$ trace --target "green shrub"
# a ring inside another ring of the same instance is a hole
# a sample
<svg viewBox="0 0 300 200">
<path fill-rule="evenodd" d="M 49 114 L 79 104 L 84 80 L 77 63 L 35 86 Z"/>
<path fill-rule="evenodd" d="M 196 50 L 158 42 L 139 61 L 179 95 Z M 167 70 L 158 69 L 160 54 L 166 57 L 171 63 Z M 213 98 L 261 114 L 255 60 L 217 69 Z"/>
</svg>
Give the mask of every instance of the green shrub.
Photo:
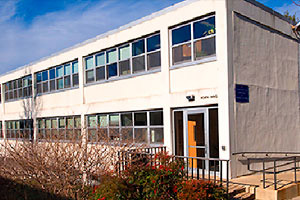
<svg viewBox="0 0 300 200">
<path fill-rule="evenodd" d="M 174 159 L 165 153 L 160 153 L 155 156 L 155 160 L 146 164 L 142 163 L 129 165 L 120 175 L 106 174 L 101 180 L 101 184 L 95 187 L 91 195 L 91 200 L 125 200 L 129 199 L 134 200 L 150 200 L 167 199 L 165 200 L 174 199 L 182 200 L 191 199 L 207 199 L 211 200 L 216 199 L 223 199 L 224 191 L 219 187 L 210 182 L 204 181 L 196 181 L 194 180 L 184 181 L 184 166 L 182 162 Z"/>
</svg>

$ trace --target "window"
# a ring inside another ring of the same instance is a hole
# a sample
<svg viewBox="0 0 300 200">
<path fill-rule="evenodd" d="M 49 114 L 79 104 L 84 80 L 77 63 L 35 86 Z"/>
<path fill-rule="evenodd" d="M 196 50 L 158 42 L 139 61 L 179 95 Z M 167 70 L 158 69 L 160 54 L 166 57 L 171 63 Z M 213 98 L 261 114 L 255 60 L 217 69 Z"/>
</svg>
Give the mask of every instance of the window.
<svg viewBox="0 0 300 200">
<path fill-rule="evenodd" d="M 6 121 L 6 138 L 9 139 L 33 139 L 33 120 L 27 119 L 29 120 L 18 120 Z"/>
<path fill-rule="evenodd" d="M 117 77 L 126 76 L 152 70 L 155 69 L 160 68 L 161 64 L 160 45 L 160 34 L 155 34 L 148 37 L 142 38 L 135 41 L 131 43 L 124 44 L 106 51 L 103 51 L 92 56 L 89 56 L 84 59 L 85 67 L 85 83 L 91 83 L 91 82 L 107 80 Z"/>
<path fill-rule="evenodd" d="M 31 75 L 29 75 L 22 78 L 10 81 L 4 84 L 5 94 L 5 100 L 17 100 L 21 98 L 26 98 L 32 96 L 32 79 Z"/>
<path fill-rule="evenodd" d="M 35 74 L 36 82 L 36 86 L 37 94 L 41 94 L 59 90 L 63 90 L 62 89 L 75 87 L 79 85 L 78 68 L 78 61 L 75 61 L 62 65 L 46 70 L 39 72 Z"/>
<path fill-rule="evenodd" d="M 61 140 L 69 141 L 74 140 L 79 140 L 81 135 L 81 117 L 79 116 L 69 116 L 65 117 L 59 117 L 45 118 L 41 118 L 37 119 L 38 127 L 38 139 Z"/>
<path fill-rule="evenodd" d="M 191 22 L 187 24 L 177 27 L 171 30 L 172 40 L 172 65 L 175 65 L 187 62 L 196 61 L 206 57 L 211 56 L 216 54 L 216 50 L 215 39 L 216 35 L 215 22 L 215 16 L 210 16 L 200 20 Z"/>
<path fill-rule="evenodd" d="M 101 141 L 107 139 L 117 142 L 127 143 L 129 142 L 153 144 L 161 144 L 164 142 L 163 129 L 163 112 L 160 110 L 156 111 L 130 112 L 120 113 L 102 114 L 88 115 L 86 119 L 87 119 L 88 123 L 88 142 L 96 142 Z"/>
</svg>

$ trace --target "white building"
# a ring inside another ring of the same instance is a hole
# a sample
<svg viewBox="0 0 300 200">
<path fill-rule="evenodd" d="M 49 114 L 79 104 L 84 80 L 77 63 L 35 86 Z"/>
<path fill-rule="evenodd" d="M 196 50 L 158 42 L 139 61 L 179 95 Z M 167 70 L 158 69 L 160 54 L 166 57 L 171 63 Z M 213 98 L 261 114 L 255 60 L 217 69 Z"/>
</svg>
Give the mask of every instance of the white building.
<svg viewBox="0 0 300 200">
<path fill-rule="evenodd" d="M 0 78 L 2 86 L 0 114 L 1 114 L 3 137 L 11 140 L 20 137 L 17 130 L 21 130 L 26 137 L 33 137 L 37 140 L 55 133 L 62 134 L 67 137 L 68 130 L 81 132 L 82 124 L 87 123 L 89 141 L 93 142 L 97 138 L 99 133 L 108 135 L 112 140 L 121 141 L 126 139 L 155 146 L 167 146 L 169 151 L 178 155 L 227 159 L 231 160 L 230 171 L 232 177 L 243 174 L 246 170 L 231 153 L 239 152 L 274 151 L 300 151 L 299 116 L 299 42 L 288 20 L 278 13 L 253 0 L 187 0 L 119 28 L 3 75 Z M 34 98 L 36 109 L 33 113 L 23 110 L 29 106 Z M 29 129 L 34 124 L 34 135 Z M 33 122 L 22 120 L 31 118 L 32 113 Z"/>
</svg>

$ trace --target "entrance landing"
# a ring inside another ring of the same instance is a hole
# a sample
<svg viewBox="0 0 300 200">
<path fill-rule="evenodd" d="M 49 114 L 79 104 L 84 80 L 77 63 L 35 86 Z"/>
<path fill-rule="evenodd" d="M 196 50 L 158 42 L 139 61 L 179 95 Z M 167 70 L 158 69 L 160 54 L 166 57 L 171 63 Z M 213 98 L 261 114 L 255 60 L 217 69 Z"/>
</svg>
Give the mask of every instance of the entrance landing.
<svg viewBox="0 0 300 200">
<path fill-rule="evenodd" d="M 296 184 L 295 181 L 295 174 L 291 172 L 287 172 L 279 174 L 276 175 L 277 190 L 274 189 L 274 175 L 270 174 L 266 175 L 265 188 L 265 190 L 263 186 L 263 175 L 261 174 L 244 176 L 232 179 L 231 180 L 232 183 L 245 185 L 249 185 L 256 186 L 255 190 L 250 192 L 255 192 L 255 199 L 266 200 L 284 200 L 291 199 L 293 200 L 300 199 L 300 171 L 297 171 L 297 178 L 298 182 Z"/>
</svg>

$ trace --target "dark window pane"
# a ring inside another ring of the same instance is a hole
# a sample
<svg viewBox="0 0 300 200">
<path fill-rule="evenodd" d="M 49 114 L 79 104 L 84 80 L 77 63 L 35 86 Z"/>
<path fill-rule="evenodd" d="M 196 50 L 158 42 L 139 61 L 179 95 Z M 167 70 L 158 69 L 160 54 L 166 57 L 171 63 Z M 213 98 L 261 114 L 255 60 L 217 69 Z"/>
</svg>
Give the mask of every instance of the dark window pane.
<svg viewBox="0 0 300 200">
<path fill-rule="evenodd" d="M 41 73 L 37 73 L 36 75 L 36 79 L 37 83 L 42 81 L 42 77 Z"/>
<path fill-rule="evenodd" d="M 147 114 L 146 112 L 143 112 L 139 113 L 134 113 L 134 125 L 137 126 L 146 126 L 147 124 Z"/>
<path fill-rule="evenodd" d="M 160 47 L 160 35 L 156 35 L 154 36 L 153 36 L 149 38 L 147 38 L 147 52 L 153 51 L 159 49 Z"/>
<path fill-rule="evenodd" d="M 108 70 L 107 69 L 108 73 L 107 75 L 109 79 L 111 77 L 117 76 L 117 63 L 115 63 L 107 66 Z"/>
<path fill-rule="evenodd" d="M 9 93 L 9 99 L 13 99 L 13 92 L 11 90 Z"/>
<path fill-rule="evenodd" d="M 153 68 L 160 67 L 161 65 L 161 55 L 160 51 L 156 52 L 155 52 L 147 55 L 147 64 L 148 70 L 151 70 Z"/>
<path fill-rule="evenodd" d="M 105 67 L 104 66 L 102 67 L 96 68 L 96 81 L 100 80 L 104 80 L 105 78 Z"/>
<path fill-rule="evenodd" d="M 147 129 L 145 128 L 138 128 L 134 129 L 134 134 L 135 142 L 138 143 L 146 143 L 148 142 L 148 138 Z"/>
<path fill-rule="evenodd" d="M 130 68 L 130 61 L 128 60 L 124 60 L 126 61 L 120 61 L 119 63 L 119 67 L 120 75 L 127 75 L 131 73 Z"/>
<path fill-rule="evenodd" d="M 189 41 L 191 40 L 191 28 L 190 24 L 185 26 L 172 30 L 172 45 L 174 45 Z"/>
<path fill-rule="evenodd" d="M 64 79 L 64 88 L 70 88 L 71 86 L 71 80 L 70 76 L 65 76 Z"/>
<path fill-rule="evenodd" d="M 18 79 L 18 88 L 21 88 L 22 86 L 22 79 Z"/>
<path fill-rule="evenodd" d="M 18 93 L 19 97 L 19 98 L 23 97 L 23 90 L 24 89 L 20 88 Z"/>
<path fill-rule="evenodd" d="M 163 143 L 164 141 L 163 128 L 151 128 L 150 131 L 150 142 L 153 143 Z"/>
<path fill-rule="evenodd" d="M 94 70 L 89 70 L 91 71 L 86 71 L 86 83 L 94 82 Z"/>
<path fill-rule="evenodd" d="M 28 89 L 28 95 L 31 96 L 32 94 L 32 86 L 30 86 L 26 89 Z"/>
<path fill-rule="evenodd" d="M 123 113 L 125 114 L 121 114 L 121 125 L 124 126 L 131 126 L 133 125 L 132 120 L 132 113 Z"/>
<path fill-rule="evenodd" d="M 120 139 L 120 130 L 116 128 L 110 128 L 109 131 L 109 136 L 111 140 L 119 141 Z"/>
<path fill-rule="evenodd" d="M 173 47 L 172 52 L 173 65 L 175 64 L 179 64 L 184 62 L 191 61 L 191 44 L 189 43 L 187 44 L 182 45 L 175 47 Z"/>
<path fill-rule="evenodd" d="M 109 115 L 109 126 L 119 126 L 119 114 L 111 114 L 113 115 Z"/>
<path fill-rule="evenodd" d="M 99 128 L 97 131 L 97 137 L 98 141 L 105 140 L 108 138 L 108 133 L 107 128 Z"/>
<path fill-rule="evenodd" d="M 200 38 L 203 37 L 214 34 L 216 33 L 215 28 L 215 18 L 214 16 L 207 19 L 201 21 L 195 22 L 193 26 L 194 30 L 194 39 Z"/>
<path fill-rule="evenodd" d="M 63 82 L 63 78 L 59 78 L 61 79 L 57 79 L 56 82 L 57 89 L 63 89 L 63 84 L 64 86 Z"/>
<path fill-rule="evenodd" d="M 14 90 L 14 96 L 15 100 L 17 97 L 18 99 L 17 90 Z"/>
<path fill-rule="evenodd" d="M 161 111 L 157 111 L 159 112 L 150 112 L 150 125 L 163 125 L 163 112 Z"/>
<path fill-rule="evenodd" d="M 43 93 L 48 92 L 48 81 L 46 82 L 44 82 L 43 85 Z"/>
<path fill-rule="evenodd" d="M 55 90 L 56 86 L 55 88 L 55 80 L 51 80 L 50 83 L 50 91 L 51 91 Z"/>
<path fill-rule="evenodd" d="M 48 71 L 43 71 L 42 74 L 42 81 L 44 81 L 48 80 Z"/>
<path fill-rule="evenodd" d="M 23 88 L 23 97 L 27 97 L 29 95 L 28 92 L 27 88 Z"/>
<path fill-rule="evenodd" d="M 121 131 L 122 138 L 122 142 L 128 143 L 132 143 L 133 141 L 133 129 L 131 128 L 122 128 Z"/>
<path fill-rule="evenodd" d="M 17 88 L 16 85 L 16 81 L 12 81 L 11 83 L 12 87 L 12 89 L 16 89 Z"/>
<path fill-rule="evenodd" d="M 55 69 L 54 68 L 49 70 L 50 78 L 50 79 L 54 79 L 55 77 Z"/>
<path fill-rule="evenodd" d="M 145 52 L 145 48 L 144 39 L 142 39 L 136 42 L 132 43 L 132 55 L 135 56 L 136 56 Z"/>
<path fill-rule="evenodd" d="M 73 84 L 73 86 L 75 86 L 79 85 L 79 79 L 78 74 L 74 74 L 72 78 Z"/>
<path fill-rule="evenodd" d="M 133 64 L 133 73 L 142 72 L 140 71 L 145 71 L 145 56 L 139 56 L 141 57 L 137 57 L 133 58 L 132 62 Z"/>
<path fill-rule="evenodd" d="M 195 53 L 195 59 L 199 59 L 199 58 L 207 56 L 216 54 L 215 39 L 215 37 L 213 37 L 211 38 L 199 40 L 194 43 Z"/>
</svg>

